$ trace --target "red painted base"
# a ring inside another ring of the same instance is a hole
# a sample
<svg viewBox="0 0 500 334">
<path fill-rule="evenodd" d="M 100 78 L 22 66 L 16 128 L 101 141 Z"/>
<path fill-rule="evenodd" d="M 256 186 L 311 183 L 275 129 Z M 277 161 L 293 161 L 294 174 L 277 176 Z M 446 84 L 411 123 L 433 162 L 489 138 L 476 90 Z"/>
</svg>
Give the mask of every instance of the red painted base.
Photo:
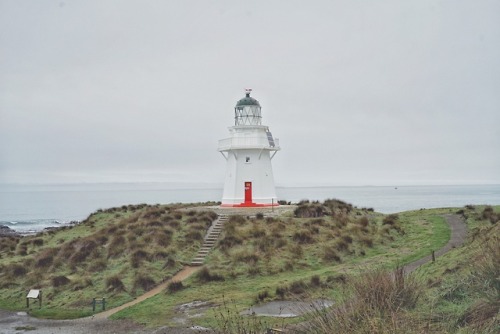
<svg viewBox="0 0 500 334">
<path fill-rule="evenodd" d="M 244 203 L 236 204 L 222 204 L 219 206 L 224 207 L 236 207 L 234 208 L 240 207 L 244 208 L 251 207 L 276 207 L 280 205 L 278 203 L 270 204 L 262 204 L 250 202 L 242 202 Z"/>
</svg>

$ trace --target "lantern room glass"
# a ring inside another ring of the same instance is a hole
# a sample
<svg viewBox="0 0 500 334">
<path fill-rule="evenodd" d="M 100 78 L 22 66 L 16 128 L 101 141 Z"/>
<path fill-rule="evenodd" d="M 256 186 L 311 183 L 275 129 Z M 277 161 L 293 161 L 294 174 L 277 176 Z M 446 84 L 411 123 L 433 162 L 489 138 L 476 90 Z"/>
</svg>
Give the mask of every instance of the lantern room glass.
<svg viewBox="0 0 500 334">
<path fill-rule="evenodd" d="M 248 105 L 244 106 L 235 106 L 235 126 L 256 125 L 261 125 L 261 107 L 257 105 Z"/>
</svg>

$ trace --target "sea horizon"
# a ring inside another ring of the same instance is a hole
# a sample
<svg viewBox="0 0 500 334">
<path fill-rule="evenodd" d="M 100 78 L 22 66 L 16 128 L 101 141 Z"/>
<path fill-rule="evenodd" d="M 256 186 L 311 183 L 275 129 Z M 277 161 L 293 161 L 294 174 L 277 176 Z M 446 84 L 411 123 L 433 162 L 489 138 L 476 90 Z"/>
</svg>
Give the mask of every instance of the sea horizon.
<svg viewBox="0 0 500 334">
<path fill-rule="evenodd" d="M 133 204 L 160 204 L 218 202 L 222 196 L 223 186 L 211 183 L 196 183 L 194 188 L 192 183 L 170 182 L 109 182 L 103 183 L 25 184 L 0 184 L 0 223 L 20 232 L 36 232 L 48 227 L 54 227 L 76 221 L 81 221 L 97 210 Z M 304 185 L 286 186 L 278 185 L 276 189 L 278 200 L 296 203 L 302 200 L 321 201 L 328 199 L 339 199 L 360 208 L 371 208 L 380 213 L 395 213 L 412 210 L 448 207 L 462 207 L 468 204 L 477 205 L 500 205 L 500 184 L 434 185 L 395 185 L 341 186 L 308 186 Z"/>
</svg>

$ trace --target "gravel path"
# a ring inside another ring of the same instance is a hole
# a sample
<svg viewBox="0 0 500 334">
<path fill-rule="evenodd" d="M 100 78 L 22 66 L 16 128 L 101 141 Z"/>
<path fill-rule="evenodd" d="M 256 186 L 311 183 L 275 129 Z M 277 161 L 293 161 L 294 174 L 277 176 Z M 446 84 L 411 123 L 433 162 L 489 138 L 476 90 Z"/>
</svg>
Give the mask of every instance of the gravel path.
<svg viewBox="0 0 500 334">
<path fill-rule="evenodd" d="M 145 300 L 162 292 L 166 287 L 167 289 L 168 284 L 174 281 L 179 282 L 184 280 L 200 269 L 202 267 L 194 267 L 186 266 L 169 280 L 159 285 L 155 288 L 138 297 L 132 301 L 115 308 L 99 313 L 94 316 L 95 319 L 105 319 L 114 314 L 124 309 L 139 303 Z"/>
<path fill-rule="evenodd" d="M 453 248 L 460 247 L 464 242 L 467 235 L 467 227 L 464 219 L 461 215 L 453 214 L 447 214 L 443 216 L 450 227 L 451 231 L 451 235 L 449 240 L 447 244 L 442 248 L 436 251 L 435 252 L 435 258 L 441 256 Z M 407 265 L 404 268 L 405 273 L 410 273 L 417 269 L 420 266 L 432 260 L 432 255 L 422 258 Z"/>
</svg>

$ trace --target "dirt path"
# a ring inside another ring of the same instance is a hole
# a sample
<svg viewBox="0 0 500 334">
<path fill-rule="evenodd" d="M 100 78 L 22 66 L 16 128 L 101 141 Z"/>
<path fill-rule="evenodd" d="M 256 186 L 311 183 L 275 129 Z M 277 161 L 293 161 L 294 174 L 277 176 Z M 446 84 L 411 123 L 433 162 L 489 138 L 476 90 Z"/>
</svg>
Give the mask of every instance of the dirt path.
<svg viewBox="0 0 500 334">
<path fill-rule="evenodd" d="M 104 319 L 124 309 L 137 304 L 143 301 L 160 293 L 173 281 L 178 282 L 182 281 L 186 279 L 202 267 L 194 267 L 186 266 L 169 280 L 159 285 L 155 288 L 138 297 L 132 301 L 115 308 L 96 314 L 93 318 L 96 319 Z"/>
<path fill-rule="evenodd" d="M 464 242 L 467 235 L 467 228 L 464 219 L 461 215 L 453 214 L 445 214 L 444 217 L 449 226 L 451 231 L 451 235 L 449 240 L 447 244 L 442 248 L 436 251 L 435 252 L 435 258 L 441 256 L 453 248 L 461 246 Z M 432 260 L 432 255 L 422 258 L 407 265 L 404 268 L 405 273 L 410 273 L 417 269 L 420 266 Z"/>
</svg>

